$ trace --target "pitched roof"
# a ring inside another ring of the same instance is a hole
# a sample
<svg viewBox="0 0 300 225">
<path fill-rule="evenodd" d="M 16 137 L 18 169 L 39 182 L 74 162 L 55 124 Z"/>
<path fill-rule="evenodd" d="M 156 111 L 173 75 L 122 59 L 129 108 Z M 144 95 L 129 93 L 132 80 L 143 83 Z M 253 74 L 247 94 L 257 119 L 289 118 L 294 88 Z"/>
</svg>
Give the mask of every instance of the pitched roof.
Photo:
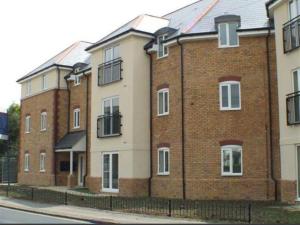
<svg viewBox="0 0 300 225">
<path fill-rule="evenodd" d="M 86 131 L 77 131 L 79 132 L 74 132 L 66 134 L 60 141 L 56 144 L 55 149 L 70 149 L 74 146 L 86 135 Z"/>
<path fill-rule="evenodd" d="M 86 48 L 92 45 L 91 43 L 82 41 L 80 41 L 73 44 L 58 54 L 41 65 L 23 77 L 18 80 L 17 82 L 19 82 L 36 74 L 44 70 L 56 65 L 68 67 L 72 68 L 75 64 L 80 62 L 83 63 L 89 64 L 90 57 L 89 53 L 85 51 Z"/>
</svg>

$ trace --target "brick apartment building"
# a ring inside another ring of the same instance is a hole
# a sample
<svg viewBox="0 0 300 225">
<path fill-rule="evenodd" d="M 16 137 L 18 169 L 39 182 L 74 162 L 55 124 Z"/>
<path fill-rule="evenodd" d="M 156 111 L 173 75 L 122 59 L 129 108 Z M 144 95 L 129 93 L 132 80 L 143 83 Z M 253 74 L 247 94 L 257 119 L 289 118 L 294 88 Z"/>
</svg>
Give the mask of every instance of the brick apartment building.
<svg viewBox="0 0 300 225">
<path fill-rule="evenodd" d="M 248 0 L 234 0 L 234 7 L 228 0 L 201 0 L 161 17 L 142 15 L 129 22 L 94 44 L 81 42 L 63 52 L 42 67 L 42 71 L 33 72 L 17 81 L 22 84 L 21 117 L 21 136 L 19 182 L 23 184 L 37 185 L 86 186 L 92 191 L 129 196 L 146 196 L 197 199 L 272 200 L 280 196 L 281 184 L 276 66 L 276 57 L 274 31 L 269 22 L 264 1 Z M 31 82 L 43 83 L 44 74 L 49 72 L 55 81 L 52 89 L 27 95 Z M 43 112 L 47 112 L 47 134 L 40 132 Z M 45 161 L 45 171 L 39 170 Z M 27 132 L 28 123 L 31 130 Z"/>
</svg>

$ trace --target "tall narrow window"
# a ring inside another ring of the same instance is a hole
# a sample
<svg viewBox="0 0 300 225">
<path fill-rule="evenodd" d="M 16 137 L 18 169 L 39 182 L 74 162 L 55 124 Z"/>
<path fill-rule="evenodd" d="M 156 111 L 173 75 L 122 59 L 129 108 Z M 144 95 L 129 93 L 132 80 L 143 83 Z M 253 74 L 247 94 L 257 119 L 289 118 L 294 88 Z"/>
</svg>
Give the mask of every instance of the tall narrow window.
<svg viewBox="0 0 300 225">
<path fill-rule="evenodd" d="M 169 175 L 169 148 L 161 148 L 159 149 L 158 150 L 158 175 Z"/>
<path fill-rule="evenodd" d="M 32 95 L 31 94 L 31 80 L 30 80 L 26 82 L 25 85 L 25 92 L 26 96 Z"/>
<path fill-rule="evenodd" d="M 157 40 L 158 44 L 158 58 L 160 58 L 168 56 L 168 48 L 165 44 L 164 42 L 167 38 L 167 35 L 163 35 L 159 36 Z"/>
<path fill-rule="evenodd" d="M 80 128 L 80 109 L 78 108 L 76 109 L 74 109 L 73 116 L 74 129 L 76 129 Z"/>
<path fill-rule="evenodd" d="M 46 90 L 48 88 L 47 85 L 47 75 L 43 75 L 42 78 L 42 90 Z"/>
<path fill-rule="evenodd" d="M 298 123 L 300 122 L 300 69 L 297 70 L 293 72 L 294 82 L 294 98 L 290 98 L 294 100 L 294 105 L 293 103 L 294 110 L 291 111 L 294 111 L 294 120 L 297 124 Z"/>
<path fill-rule="evenodd" d="M 24 171 L 27 172 L 29 171 L 29 153 L 25 153 L 24 162 Z"/>
<path fill-rule="evenodd" d="M 169 89 L 162 89 L 158 91 L 158 97 L 157 95 L 158 101 L 158 114 L 159 116 L 168 115 L 169 113 Z"/>
<path fill-rule="evenodd" d="M 240 110 L 241 108 L 241 99 L 240 82 L 236 81 L 228 81 L 220 83 L 220 109 L 223 110 Z"/>
<path fill-rule="evenodd" d="M 41 131 L 46 131 L 47 129 L 47 112 L 42 112 L 41 115 Z"/>
<path fill-rule="evenodd" d="M 31 131 L 31 116 L 29 115 L 28 114 L 25 118 L 25 133 L 30 133 Z"/>
<path fill-rule="evenodd" d="M 103 171 L 102 178 L 103 176 L 102 183 L 102 187 L 103 191 L 108 192 L 118 192 L 119 184 L 119 170 L 118 172 L 119 166 L 119 157 L 118 153 L 106 153 L 104 154 L 103 155 L 103 161 L 102 159 L 103 165 Z"/>
<path fill-rule="evenodd" d="M 110 97 L 112 98 L 107 98 L 103 100 L 102 105 L 102 109 L 103 115 L 99 120 L 101 124 L 100 125 L 101 128 L 99 136 L 102 137 L 116 135 L 120 135 L 120 122 L 119 101 L 119 97 Z"/>
<path fill-rule="evenodd" d="M 222 158 L 222 175 L 225 176 L 241 176 L 242 174 L 242 147 L 240 146 L 223 146 L 221 149 L 222 155 L 221 160 Z"/>
<path fill-rule="evenodd" d="M 239 45 L 239 41 L 237 32 L 238 24 L 239 23 L 221 23 L 217 26 L 219 26 L 219 47 L 235 47 Z"/>
<path fill-rule="evenodd" d="M 46 153 L 40 153 L 40 172 L 45 172 L 45 167 Z"/>
<path fill-rule="evenodd" d="M 80 76 L 76 75 L 75 78 L 74 82 L 74 86 L 76 86 L 80 85 L 81 81 L 81 80 Z"/>
<path fill-rule="evenodd" d="M 300 0 L 290 0 L 289 3 L 289 12 L 290 20 L 291 20 L 300 15 Z"/>
</svg>

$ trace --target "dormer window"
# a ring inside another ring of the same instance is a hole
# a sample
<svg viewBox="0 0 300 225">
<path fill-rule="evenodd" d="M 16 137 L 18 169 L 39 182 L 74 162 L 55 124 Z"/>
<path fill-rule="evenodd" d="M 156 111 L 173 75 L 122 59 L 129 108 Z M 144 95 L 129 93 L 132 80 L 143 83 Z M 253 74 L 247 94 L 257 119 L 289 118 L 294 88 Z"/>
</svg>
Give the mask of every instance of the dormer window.
<svg viewBox="0 0 300 225">
<path fill-rule="evenodd" d="M 220 48 L 233 47 L 237 47 L 239 44 L 238 34 L 237 33 L 238 23 L 232 22 L 230 23 L 222 23 L 218 24 L 219 36 L 219 46 Z"/>
<path fill-rule="evenodd" d="M 76 75 L 75 78 L 74 82 L 74 86 L 76 86 L 80 85 L 81 81 L 81 80 L 80 76 Z"/>
<path fill-rule="evenodd" d="M 165 34 L 166 35 L 162 35 L 158 36 L 157 43 L 158 41 L 158 58 L 162 58 L 168 56 L 168 47 L 165 45 L 164 41 L 167 39 L 167 35 Z"/>
</svg>

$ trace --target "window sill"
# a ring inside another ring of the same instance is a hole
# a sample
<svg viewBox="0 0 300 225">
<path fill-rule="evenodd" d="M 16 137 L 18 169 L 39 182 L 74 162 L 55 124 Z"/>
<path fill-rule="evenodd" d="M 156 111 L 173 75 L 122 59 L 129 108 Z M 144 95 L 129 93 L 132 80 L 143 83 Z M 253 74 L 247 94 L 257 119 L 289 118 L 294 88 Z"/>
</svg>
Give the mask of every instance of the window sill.
<svg viewBox="0 0 300 225">
<path fill-rule="evenodd" d="M 222 109 L 221 107 L 220 111 L 241 111 L 241 108 L 230 108 Z"/>
<path fill-rule="evenodd" d="M 107 138 L 109 138 L 118 137 L 122 135 L 123 134 L 114 134 L 110 135 L 106 135 L 97 137 L 101 139 Z"/>
<path fill-rule="evenodd" d="M 73 129 L 77 129 L 77 130 L 81 128 L 79 127 L 73 127 Z"/>
<path fill-rule="evenodd" d="M 80 86 L 80 82 L 79 84 L 74 84 L 73 86 L 75 87 Z"/>
<path fill-rule="evenodd" d="M 25 173 L 29 173 L 29 170 L 24 170 Z"/>
<path fill-rule="evenodd" d="M 168 54 L 160 57 L 158 55 L 157 60 L 158 60 L 166 58 L 170 55 Z"/>
<path fill-rule="evenodd" d="M 43 170 L 40 170 L 40 173 L 45 173 L 47 171 Z"/>
<path fill-rule="evenodd" d="M 46 129 L 42 129 L 44 130 L 40 130 L 40 132 L 46 132 L 48 130 Z"/>
<path fill-rule="evenodd" d="M 169 176 L 171 174 L 169 173 L 158 173 L 157 176 Z"/>
<path fill-rule="evenodd" d="M 107 83 L 103 84 L 99 84 L 98 82 L 98 85 L 99 87 L 103 87 L 111 85 L 115 83 L 117 83 L 123 80 L 123 78 L 119 78 L 121 79 L 117 80 Z"/>
<path fill-rule="evenodd" d="M 32 132 L 25 132 L 25 134 L 30 134 Z"/>
<path fill-rule="evenodd" d="M 170 113 L 166 113 L 164 114 L 159 114 L 156 116 L 161 117 L 168 116 L 169 114 Z"/>
<path fill-rule="evenodd" d="M 119 189 L 106 189 L 102 188 L 102 192 L 107 193 L 119 193 Z"/>
<path fill-rule="evenodd" d="M 234 48 L 237 48 L 241 46 L 239 45 L 235 45 L 233 46 L 218 46 L 219 49 Z"/>
<path fill-rule="evenodd" d="M 222 174 L 222 177 L 241 177 L 244 175 L 242 174 Z"/>
</svg>

